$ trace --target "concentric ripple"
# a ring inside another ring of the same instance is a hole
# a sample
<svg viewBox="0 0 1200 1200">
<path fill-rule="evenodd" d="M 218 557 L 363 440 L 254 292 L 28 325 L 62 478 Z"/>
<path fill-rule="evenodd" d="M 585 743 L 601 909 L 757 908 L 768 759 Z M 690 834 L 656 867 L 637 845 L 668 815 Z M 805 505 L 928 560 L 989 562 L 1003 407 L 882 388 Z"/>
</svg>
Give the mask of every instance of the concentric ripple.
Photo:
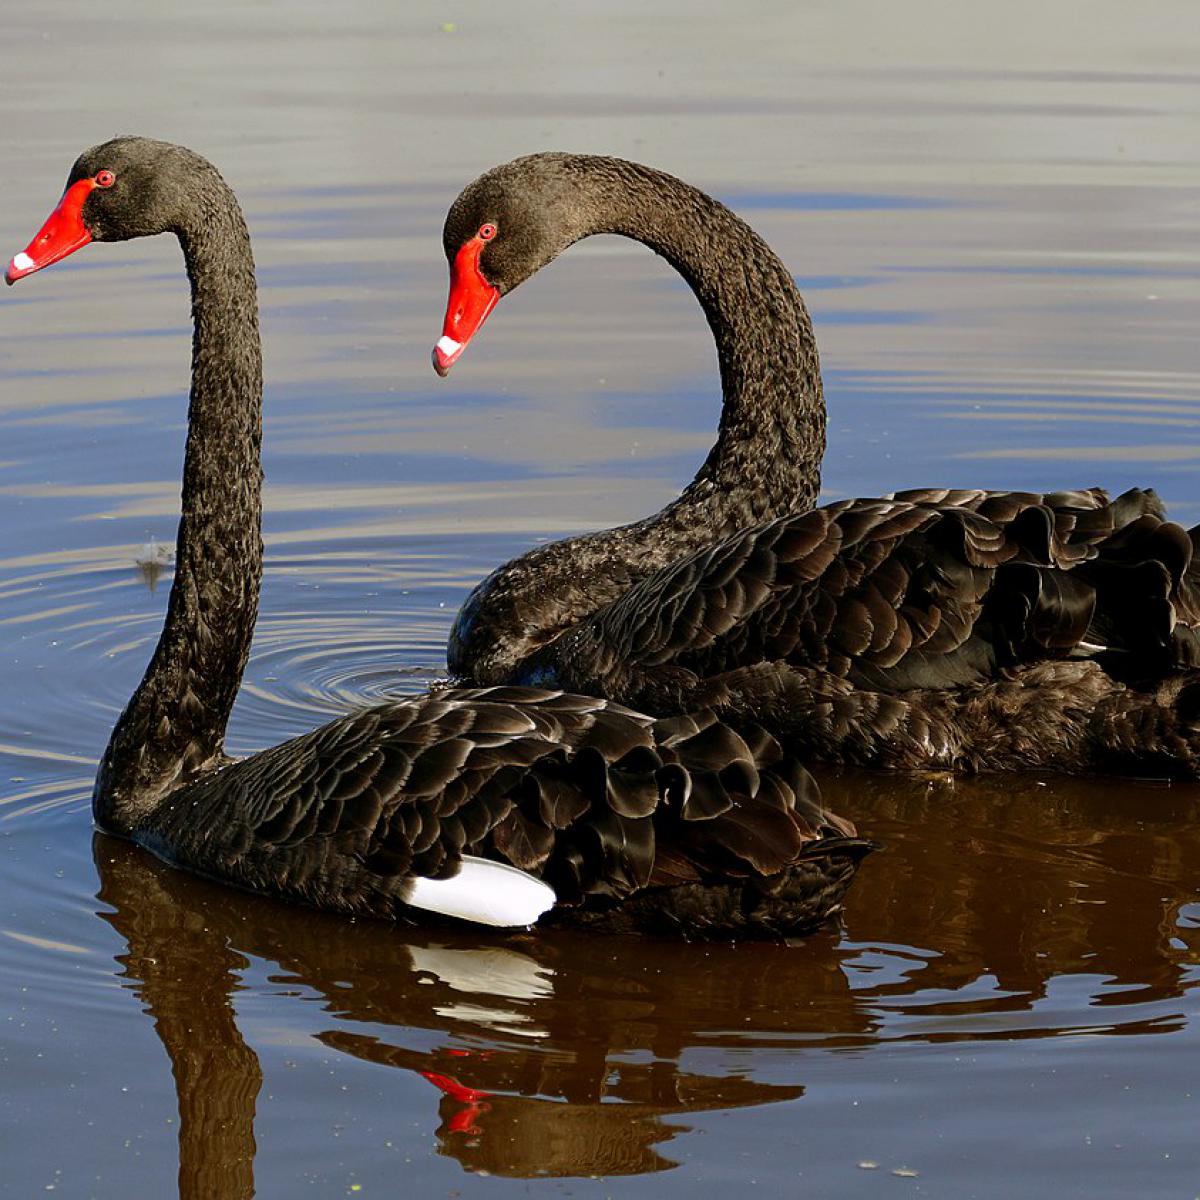
<svg viewBox="0 0 1200 1200">
<path fill-rule="evenodd" d="M 418 555 L 407 558 L 393 547 L 372 547 L 370 569 L 336 554 L 295 556 L 268 561 L 262 606 L 244 684 L 230 725 L 229 744 L 234 753 L 247 753 L 302 732 L 353 708 L 422 692 L 445 673 L 444 644 L 460 586 L 447 582 L 448 567 L 442 560 L 429 569 Z M 138 546 L 119 546 L 0 562 L 0 662 L 37 689 L 37 704 L 10 705 L 0 711 L 0 775 L 13 785 L 3 796 L 11 819 L 28 809 L 22 799 L 28 782 L 52 787 L 45 805 L 53 806 L 53 786 L 69 771 L 72 787 L 89 780 L 112 726 L 142 675 L 159 634 L 172 575 L 168 560 L 151 576 L 137 560 Z"/>
</svg>

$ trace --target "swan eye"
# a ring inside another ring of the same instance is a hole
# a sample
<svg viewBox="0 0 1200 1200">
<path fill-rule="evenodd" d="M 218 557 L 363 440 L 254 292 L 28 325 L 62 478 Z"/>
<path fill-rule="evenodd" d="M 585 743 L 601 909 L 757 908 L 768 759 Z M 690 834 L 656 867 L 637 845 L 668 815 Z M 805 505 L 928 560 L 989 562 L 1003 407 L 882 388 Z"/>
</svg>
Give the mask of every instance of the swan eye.
<svg viewBox="0 0 1200 1200">
<path fill-rule="evenodd" d="M 490 241 L 496 236 L 497 228 L 495 224 L 491 223 L 486 223 L 479 228 L 478 237 L 483 241 Z"/>
<path fill-rule="evenodd" d="M 98 172 L 94 177 L 94 181 L 98 187 L 105 188 L 110 188 L 115 182 L 115 174 L 110 170 L 105 169 Z"/>
</svg>

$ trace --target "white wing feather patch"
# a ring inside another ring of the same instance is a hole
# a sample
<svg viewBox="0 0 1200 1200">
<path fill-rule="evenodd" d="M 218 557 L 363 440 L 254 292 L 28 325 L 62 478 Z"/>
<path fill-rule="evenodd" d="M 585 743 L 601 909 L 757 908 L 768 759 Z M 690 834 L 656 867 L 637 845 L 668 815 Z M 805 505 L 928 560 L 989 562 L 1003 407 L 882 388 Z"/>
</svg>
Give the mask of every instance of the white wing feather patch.
<svg viewBox="0 0 1200 1200">
<path fill-rule="evenodd" d="M 410 906 L 475 923 L 499 927 L 527 926 L 533 923 L 554 905 L 556 899 L 554 890 L 537 878 L 506 864 L 472 856 L 463 856 L 461 869 L 455 876 L 441 881 L 416 876 L 407 885 L 405 900 Z"/>
</svg>

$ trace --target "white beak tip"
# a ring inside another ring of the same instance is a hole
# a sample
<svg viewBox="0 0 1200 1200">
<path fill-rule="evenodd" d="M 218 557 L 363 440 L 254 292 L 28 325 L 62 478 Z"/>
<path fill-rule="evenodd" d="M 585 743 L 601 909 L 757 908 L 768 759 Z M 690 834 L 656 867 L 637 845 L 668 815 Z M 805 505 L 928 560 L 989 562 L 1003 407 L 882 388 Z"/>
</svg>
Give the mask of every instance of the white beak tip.
<svg viewBox="0 0 1200 1200">
<path fill-rule="evenodd" d="M 36 265 L 32 258 L 24 252 L 20 252 L 11 260 L 5 272 L 5 280 L 9 285 L 36 269 Z"/>
</svg>

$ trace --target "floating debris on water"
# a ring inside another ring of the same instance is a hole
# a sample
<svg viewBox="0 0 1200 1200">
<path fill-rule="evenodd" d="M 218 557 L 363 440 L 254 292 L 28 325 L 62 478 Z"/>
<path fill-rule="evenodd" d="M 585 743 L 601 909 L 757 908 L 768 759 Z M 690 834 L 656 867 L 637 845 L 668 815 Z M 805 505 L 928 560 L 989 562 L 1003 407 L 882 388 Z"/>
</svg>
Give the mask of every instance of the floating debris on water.
<svg viewBox="0 0 1200 1200">
<path fill-rule="evenodd" d="M 137 553 L 134 560 L 140 576 L 151 592 L 156 589 L 157 583 L 166 566 L 172 562 L 175 554 L 174 547 L 168 544 L 160 543 L 153 536 Z"/>
</svg>

